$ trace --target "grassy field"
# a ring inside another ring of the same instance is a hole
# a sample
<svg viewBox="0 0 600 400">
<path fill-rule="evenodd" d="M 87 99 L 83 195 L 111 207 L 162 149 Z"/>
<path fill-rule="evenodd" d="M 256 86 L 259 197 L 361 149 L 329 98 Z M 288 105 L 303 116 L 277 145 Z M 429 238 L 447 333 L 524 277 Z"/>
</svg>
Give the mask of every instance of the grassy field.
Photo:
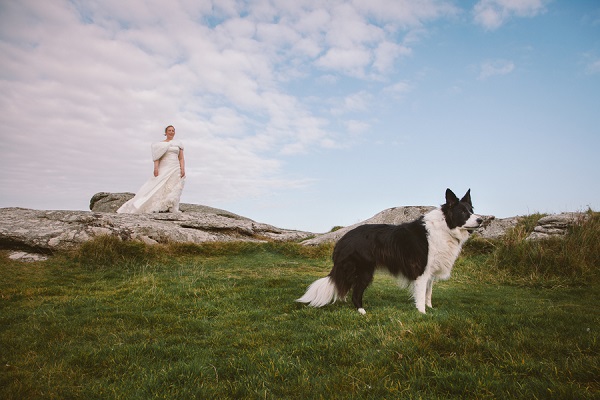
<svg viewBox="0 0 600 400">
<path fill-rule="evenodd" d="M 347 303 L 338 303 L 316 310 L 294 302 L 312 281 L 329 273 L 331 246 L 308 248 L 295 244 L 227 244 L 148 246 L 102 238 L 89 243 L 74 252 L 56 255 L 44 262 L 26 263 L 9 260 L 5 252 L 0 255 L 0 399 L 65 399 L 69 398 L 166 399 L 446 399 L 455 398 L 600 399 L 600 280 L 599 217 L 594 213 L 590 223 L 573 230 L 567 239 L 538 244 L 521 240 L 530 228 L 525 222 L 501 242 L 470 240 L 449 281 L 436 283 L 433 294 L 434 309 L 423 315 L 417 312 L 406 291 L 400 290 L 390 277 L 379 274 L 365 296 L 366 315 L 361 316 Z"/>
</svg>

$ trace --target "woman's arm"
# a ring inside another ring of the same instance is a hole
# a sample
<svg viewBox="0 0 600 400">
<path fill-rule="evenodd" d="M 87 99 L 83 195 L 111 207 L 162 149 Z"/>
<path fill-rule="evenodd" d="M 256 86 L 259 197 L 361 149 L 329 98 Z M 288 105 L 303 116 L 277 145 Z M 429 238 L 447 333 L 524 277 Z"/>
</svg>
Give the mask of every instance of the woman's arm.
<svg viewBox="0 0 600 400">
<path fill-rule="evenodd" d="M 185 163 L 183 149 L 180 149 L 178 156 L 179 160 L 180 167 L 181 171 L 181 176 L 182 178 L 185 177 Z"/>
<path fill-rule="evenodd" d="M 159 174 L 159 164 L 160 160 L 155 160 L 154 163 L 154 175 L 156 178 Z"/>
</svg>

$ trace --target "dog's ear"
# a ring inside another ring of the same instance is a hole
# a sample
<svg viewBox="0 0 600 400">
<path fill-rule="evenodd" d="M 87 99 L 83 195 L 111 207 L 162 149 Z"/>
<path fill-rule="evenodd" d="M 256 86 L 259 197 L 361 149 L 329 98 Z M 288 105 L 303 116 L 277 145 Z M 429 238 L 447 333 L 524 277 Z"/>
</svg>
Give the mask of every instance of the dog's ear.
<svg viewBox="0 0 600 400">
<path fill-rule="evenodd" d="M 445 195 L 446 201 L 446 205 L 451 206 L 453 206 L 459 202 L 459 200 L 455 194 L 448 188 L 446 191 Z"/>
<path fill-rule="evenodd" d="M 472 203 L 470 193 L 470 189 L 469 189 L 460 201 L 462 202 L 466 202 L 468 204 L 472 207 Z"/>
</svg>

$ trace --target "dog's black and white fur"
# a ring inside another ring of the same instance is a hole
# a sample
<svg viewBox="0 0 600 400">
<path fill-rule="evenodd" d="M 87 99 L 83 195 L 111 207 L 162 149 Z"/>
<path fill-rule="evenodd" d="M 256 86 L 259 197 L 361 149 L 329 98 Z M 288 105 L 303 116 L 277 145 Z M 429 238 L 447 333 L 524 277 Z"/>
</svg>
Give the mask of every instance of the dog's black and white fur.
<svg viewBox="0 0 600 400">
<path fill-rule="evenodd" d="M 482 218 L 474 214 L 469 189 L 461 200 L 448 188 L 445 195 L 446 203 L 439 208 L 431 211 L 415 221 L 399 225 L 371 224 L 360 226 L 346 233 L 335 245 L 333 253 L 333 267 L 328 276 L 312 283 L 302 297 L 296 301 L 316 307 L 320 307 L 345 297 L 352 288 L 352 302 L 361 314 L 365 314 L 362 300 L 364 291 L 372 281 L 376 268 L 383 268 L 399 279 L 403 286 L 410 286 L 416 307 L 421 313 L 425 313 L 425 306 L 432 307 L 431 302 L 432 285 L 435 279 L 448 279 L 463 244 L 469 238 L 469 232 L 481 226 Z"/>
</svg>

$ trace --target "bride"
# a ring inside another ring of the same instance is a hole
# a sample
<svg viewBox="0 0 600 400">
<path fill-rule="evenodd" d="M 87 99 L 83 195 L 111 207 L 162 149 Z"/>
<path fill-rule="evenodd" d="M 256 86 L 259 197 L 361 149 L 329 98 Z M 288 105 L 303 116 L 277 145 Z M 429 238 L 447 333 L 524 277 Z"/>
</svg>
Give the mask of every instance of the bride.
<svg viewBox="0 0 600 400">
<path fill-rule="evenodd" d="M 177 140 L 173 140 L 175 135 L 175 128 L 171 125 L 165 129 L 166 140 L 154 143 L 151 146 L 154 163 L 154 177 L 148 180 L 139 190 L 135 196 L 120 207 L 116 213 L 134 213 L 171 212 L 179 212 L 179 203 L 185 180 L 185 164 L 183 152 L 183 144 Z"/>
</svg>

